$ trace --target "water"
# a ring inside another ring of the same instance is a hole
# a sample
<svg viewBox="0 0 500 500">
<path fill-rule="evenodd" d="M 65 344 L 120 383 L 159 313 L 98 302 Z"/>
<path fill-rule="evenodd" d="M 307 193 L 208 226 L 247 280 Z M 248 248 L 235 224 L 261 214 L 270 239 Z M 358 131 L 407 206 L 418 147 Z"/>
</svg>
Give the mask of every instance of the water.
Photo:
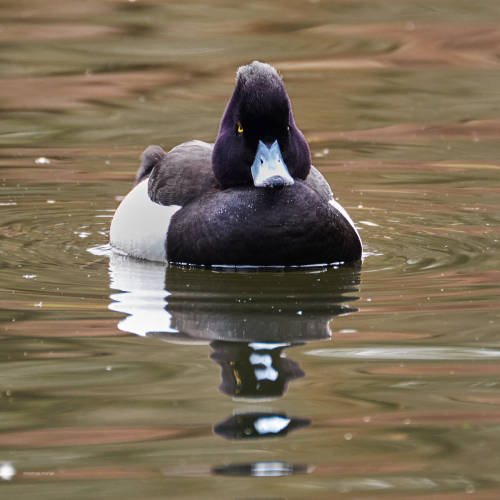
<svg viewBox="0 0 500 500">
<path fill-rule="evenodd" d="M 0 485 L 2 498 L 121 498 L 271 498 L 442 499 L 499 497 L 500 353 L 500 163 L 498 159 L 500 92 L 498 2 L 353 1 L 168 3 L 136 1 L 50 3 L 45 0 L 2 2 L 0 40 L 0 264 L 1 268 Z M 191 138 L 212 141 L 238 66 L 255 59 L 271 62 L 283 73 L 298 123 L 310 142 L 315 165 L 322 171 L 359 228 L 367 251 L 361 268 L 234 273 L 147 265 L 108 255 L 106 248 L 110 217 L 133 180 L 140 152 L 151 142 L 168 148 Z"/>
</svg>

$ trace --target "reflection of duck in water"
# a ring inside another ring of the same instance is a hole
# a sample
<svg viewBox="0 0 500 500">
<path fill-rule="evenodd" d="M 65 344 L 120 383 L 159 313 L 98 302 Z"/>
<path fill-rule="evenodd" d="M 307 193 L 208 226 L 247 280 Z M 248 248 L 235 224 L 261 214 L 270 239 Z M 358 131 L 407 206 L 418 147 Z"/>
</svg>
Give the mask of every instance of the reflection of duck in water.
<svg viewBox="0 0 500 500">
<path fill-rule="evenodd" d="M 354 310 L 342 304 L 347 300 L 357 300 L 351 294 L 358 291 L 359 269 L 351 267 L 291 272 L 218 272 L 193 268 L 183 268 L 143 262 L 112 253 L 110 263 L 111 288 L 121 290 L 111 295 L 110 309 L 129 315 L 117 324 L 121 330 L 140 335 L 155 335 L 168 342 L 185 343 L 210 343 L 214 351 L 210 357 L 221 366 L 222 382 L 219 390 L 234 397 L 259 398 L 277 397 L 285 392 L 289 381 L 304 375 L 298 363 L 284 356 L 283 351 L 287 347 L 313 340 L 328 339 L 331 334 L 329 323 L 334 316 Z"/>
<path fill-rule="evenodd" d="M 355 301 L 359 283 L 359 267 L 325 268 L 316 271 L 260 272 L 220 272 L 191 268 L 183 268 L 139 261 L 112 253 L 110 261 L 110 287 L 120 292 L 111 295 L 110 309 L 129 315 L 117 324 L 121 330 L 140 335 L 155 334 L 168 341 L 177 342 L 210 342 L 216 340 L 236 342 L 277 342 L 294 343 L 330 338 L 329 322 L 335 316 L 356 310 L 345 305 L 345 301 Z"/>
<path fill-rule="evenodd" d="M 279 477 L 306 473 L 310 472 L 311 468 L 304 464 L 296 464 L 279 461 L 264 461 L 260 462 L 237 464 L 233 464 L 220 466 L 212 468 L 212 473 L 217 475 L 234 476 L 272 477 Z"/>
<path fill-rule="evenodd" d="M 288 384 L 291 380 L 302 377 L 304 373 L 297 362 L 285 357 L 283 353 L 284 348 L 291 344 L 253 343 L 229 342 L 217 341 L 210 344 L 214 350 L 210 357 L 221 366 L 222 383 L 219 388 L 223 393 L 234 397 L 258 399 L 281 396 L 286 390 Z"/>
<path fill-rule="evenodd" d="M 311 271 L 265 272 L 218 272 L 193 268 L 183 268 L 139 261 L 112 253 L 110 263 L 111 288 L 121 291 L 111 295 L 110 309 L 129 315 L 117 324 L 121 330 L 140 335 L 151 334 L 170 342 L 191 343 L 208 342 L 214 351 L 210 357 L 221 366 L 222 382 L 219 390 L 234 397 L 259 398 L 277 397 L 285 392 L 289 381 L 304 375 L 298 363 L 284 356 L 283 352 L 286 347 L 309 341 L 331 338 L 329 322 L 335 315 L 355 310 L 343 305 L 346 300 L 356 300 L 359 280 L 359 268 L 349 267 Z"/>
<path fill-rule="evenodd" d="M 282 396 L 289 382 L 304 375 L 298 363 L 283 355 L 285 348 L 311 341 L 331 338 L 330 321 L 336 315 L 356 310 L 345 306 L 343 302 L 355 300 L 359 282 L 359 269 L 354 267 L 291 272 L 221 272 L 192 268 L 183 268 L 139 261 L 112 253 L 110 261 L 110 287 L 119 291 L 111 295 L 110 309 L 128 315 L 117 324 L 121 330 L 140 335 L 154 335 L 168 342 L 183 343 L 209 343 L 214 350 L 210 357 L 221 366 L 221 391 L 233 397 L 251 399 L 266 399 Z M 250 412 L 235 415 L 214 426 L 214 432 L 227 438 L 236 439 L 285 436 L 289 431 L 309 425 L 309 419 L 290 418 L 283 414 Z M 278 474 L 272 465 L 259 464 L 256 473 L 250 466 L 249 473 L 259 475 Z M 295 473 L 286 466 L 279 474 Z M 233 473 L 222 469 L 219 473 Z M 246 473 L 238 469 L 235 473 Z"/>
<path fill-rule="evenodd" d="M 273 437 L 284 436 L 292 431 L 310 425 L 310 419 L 290 418 L 285 414 L 264 412 L 250 412 L 248 413 L 234 415 L 224 421 L 214 426 L 214 432 L 219 435 L 229 439 L 246 439 L 269 438 Z"/>
</svg>

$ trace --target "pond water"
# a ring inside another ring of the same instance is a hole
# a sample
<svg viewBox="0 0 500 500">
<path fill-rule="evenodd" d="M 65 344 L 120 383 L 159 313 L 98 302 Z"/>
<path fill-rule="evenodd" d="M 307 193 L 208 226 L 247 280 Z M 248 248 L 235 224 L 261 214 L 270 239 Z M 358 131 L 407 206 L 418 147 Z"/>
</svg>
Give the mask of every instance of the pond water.
<svg viewBox="0 0 500 500">
<path fill-rule="evenodd" d="M 0 304 L 0 496 L 7 499 L 159 498 L 296 499 L 421 499 L 500 498 L 500 37 L 498 1 L 406 0 L 200 2 L 36 0 L 4 0 L 0 6 Z M 237 272 L 166 267 L 109 255 L 107 248 L 109 221 L 121 197 L 130 189 L 142 149 L 154 142 L 168 149 L 191 138 L 213 141 L 238 66 L 255 59 L 271 62 L 283 73 L 297 121 L 309 141 L 314 160 L 357 225 L 366 247 L 362 266 L 300 271 Z"/>
</svg>

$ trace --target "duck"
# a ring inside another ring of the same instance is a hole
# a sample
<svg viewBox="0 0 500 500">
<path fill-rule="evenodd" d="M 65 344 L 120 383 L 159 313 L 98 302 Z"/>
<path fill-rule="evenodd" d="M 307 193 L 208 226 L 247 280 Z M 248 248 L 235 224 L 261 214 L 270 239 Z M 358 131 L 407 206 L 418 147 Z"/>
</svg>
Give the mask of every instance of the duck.
<svg viewBox="0 0 500 500">
<path fill-rule="evenodd" d="M 324 266 L 361 261 L 362 243 L 359 233 L 347 212 L 335 198 L 328 182 L 311 163 L 311 154 L 307 141 L 295 122 L 290 99 L 281 76 L 272 65 L 256 61 L 237 69 L 235 88 L 224 110 L 216 139 L 213 144 L 195 140 L 183 143 L 166 152 L 160 146 L 151 145 L 143 152 L 133 188 L 122 200 L 113 217 L 110 228 L 110 246 L 114 251 L 144 260 L 208 267 L 277 267 Z"/>
</svg>

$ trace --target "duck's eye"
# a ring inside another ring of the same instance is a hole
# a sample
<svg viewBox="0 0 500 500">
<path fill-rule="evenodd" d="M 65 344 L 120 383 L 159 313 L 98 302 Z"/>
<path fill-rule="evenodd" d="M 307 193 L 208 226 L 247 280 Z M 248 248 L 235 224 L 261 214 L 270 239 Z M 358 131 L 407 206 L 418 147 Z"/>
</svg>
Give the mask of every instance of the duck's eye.
<svg viewBox="0 0 500 500">
<path fill-rule="evenodd" d="M 240 122 L 239 124 L 238 122 L 237 126 L 237 130 L 238 134 L 242 134 L 244 130 Z"/>
</svg>

